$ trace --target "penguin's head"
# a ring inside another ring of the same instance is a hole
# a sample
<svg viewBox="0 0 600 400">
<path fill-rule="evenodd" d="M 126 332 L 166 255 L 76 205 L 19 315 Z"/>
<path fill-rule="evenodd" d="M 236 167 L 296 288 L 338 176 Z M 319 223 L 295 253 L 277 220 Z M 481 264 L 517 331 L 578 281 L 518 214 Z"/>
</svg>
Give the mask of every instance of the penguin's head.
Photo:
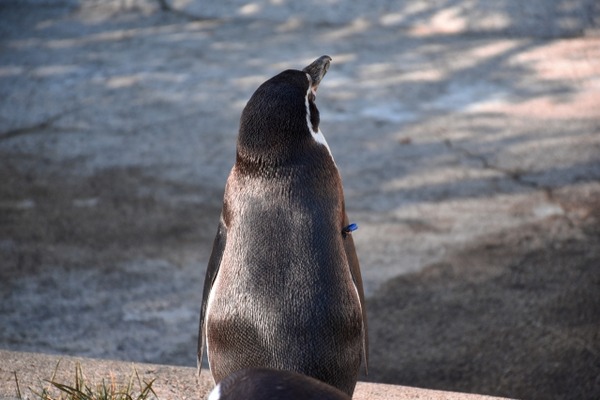
<svg viewBox="0 0 600 400">
<path fill-rule="evenodd" d="M 242 369 L 231 374 L 218 383 L 209 395 L 208 400 L 263 400 L 268 399 L 311 400 L 352 400 L 347 395 L 336 388 L 314 378 L 294 372 L 265 368 L 255 368 L 253 369 Z"/>
<path fill-rule="evenodd" d="M 270 165 L 292 161 L 297 157 L 305 156 L 313 150 L 319 152 L 328 150 L 319 139 L 319 112 L 315 103 L 317 90 L 330 65 L 331 57 L 323 55 L 302 70 L 286 70 L 266 81 L 255 91 L 242 112 L 238 141 L 237 161 Z"/>
</svg>

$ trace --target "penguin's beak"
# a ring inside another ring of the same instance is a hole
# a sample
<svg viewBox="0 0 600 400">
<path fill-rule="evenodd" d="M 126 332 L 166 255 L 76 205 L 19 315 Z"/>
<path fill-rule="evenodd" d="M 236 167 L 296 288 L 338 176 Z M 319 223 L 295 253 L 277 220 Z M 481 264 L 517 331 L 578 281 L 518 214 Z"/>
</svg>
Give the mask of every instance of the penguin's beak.
<svg viewBox="0 0 600 400">
<path fill-rule="evenodd" d="M 315 92 L 321 81 L 327 72 L 332 58 L 324 54 L 309 65 L 303 69 L 303 72 L 309 74 L 312 80 L 312 87 Z"/>
</svg>

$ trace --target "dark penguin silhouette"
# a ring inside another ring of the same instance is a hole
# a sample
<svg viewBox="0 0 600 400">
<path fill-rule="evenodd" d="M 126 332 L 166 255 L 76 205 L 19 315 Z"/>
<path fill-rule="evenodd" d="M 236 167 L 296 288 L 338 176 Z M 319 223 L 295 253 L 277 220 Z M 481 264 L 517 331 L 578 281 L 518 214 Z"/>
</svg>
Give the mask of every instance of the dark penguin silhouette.
<svg viewBox="0 0 600 400">
<path fill-rule="evenodd" d="M 266 81 L 255 91 L 241 114 L 236 161 L 227 180 L 220 222 L 206 273 L 200 320 L 198 360 L 200 366 L 205 341 L 211 373 L 216 383 L 239 369 L 263 367 L 293 371 L 316 378 L 351 395 L 355 386 L 362 356 L 367 367 L 367 329 L 362 280 L 351 232 L 355 225 L 350 225 L 345 211 L 342 182 L 332 155 L 319 128 L 319 112 L 315 104 L 316 91 L 332 59 L 324 55 L 302 70 L 287 70 Z"/>
<path fill-rule="evenodd" d="M 218 384 L 209 395 L 208 400 L 350 400 L 349 396 L 343 392 L 318 380 L 294 372 L 270 369 L 245 369 L 229 375 Z"/>
</svg>

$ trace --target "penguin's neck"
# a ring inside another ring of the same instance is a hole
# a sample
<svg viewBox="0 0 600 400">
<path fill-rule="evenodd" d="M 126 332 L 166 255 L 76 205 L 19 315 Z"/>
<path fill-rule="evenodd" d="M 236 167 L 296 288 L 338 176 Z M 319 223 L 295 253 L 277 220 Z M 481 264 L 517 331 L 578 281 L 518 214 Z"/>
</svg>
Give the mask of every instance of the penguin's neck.
<svg viewBox="0 0 600 400">
<path fill-rule="evenodd" d="M 297 156 L 290 152 L 265 152 L 267 151 L 258 152 L 253 149 L 248 149 L 242 145 L 238 145 L 236 157 L 236 167 L 248 175 L 257 176 L 271 176 L 283 167 L 297 163 Z"/>
<path fill-rule="evenodd" d="M 271 148 L 270 151 L 257 151 L 252 147 L 245 147 L 242 143 L 238 143 L 236 158 L 236 167 L 239 171 L 251 176 L 272 177 L 285 175 L 289 173 L 294 174 L 292 171 L 298 171 L 298 168 L 305 170 L 329 168 L 328 158 L 335 169 L 336 167 L 328 148 L 320 143 L 314 143 L 313 139 L 309 137 L 307 141 L 300 141 L 292 145 L 281 146 L 283 148 Z"/>
</svg>

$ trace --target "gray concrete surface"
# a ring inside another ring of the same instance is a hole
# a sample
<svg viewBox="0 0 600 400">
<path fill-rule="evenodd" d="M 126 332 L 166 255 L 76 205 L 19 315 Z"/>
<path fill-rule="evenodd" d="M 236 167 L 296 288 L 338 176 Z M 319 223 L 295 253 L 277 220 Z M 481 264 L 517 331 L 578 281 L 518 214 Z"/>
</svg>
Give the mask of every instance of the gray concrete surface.
<svg viewBox="0 0 600 400">
<path fill-rule="evenodd" d="M 35 399 L 34 391 L 38 393 L 45 387 L 57 397 L 58 391 L 50 386 L 47 381 L 51 380 L 58 383 L 74 386 L 76 368 L 80 368 L 85 381 L 91 386 L 114 381 L 118 385 L 126 386 L 133 374 L 137 373 L 143 385 L 152 381 L 152 387 L 158 399 L 175 399 L 179 400 L 207 398 L 214 384 L 208 370 L 203 370 L 198 378 L 196 368 L 171 366 L 107 360 L 96 360 L 87 358 L 58 356 L 36 353 L 13 352 L 0 350 L 0 359 L 5 362 L 0 367 L 0 400 L 13 400 L 18 399 L 17 385 L 23 399 Z M 498 400 L 502 398 L 470 394 L 431 390 L 393 385 L 358 382 L 353 400 L 406 400 L 410 399 L 429 400 Z M 133 385 L 134 393 L 139 394 L 139 384 L 136 378 Z"/>
<path fill-rule="evenodd" d="M 234 159 L 237 124 L 242 107 L 259 83 L 283 69 L 303 66 L 322 53 L 333 56 L 332 66 L 318 93 L 321 123 L 343 177 L 349 215 L 360 227 L 355 236 L 368 296 L 372 355 L 368 380 L 522 398 L 600 398 L 600 207 L 600 6 L 595 1 L 398 1 L 351 2 L 229 1 L 220 2 L 154 1 L 4 0 L 0 2 L 0 329 L 0 348 L 193 366 L 202 280 L 218 218 L 224 182 Z"/>
</svg>

